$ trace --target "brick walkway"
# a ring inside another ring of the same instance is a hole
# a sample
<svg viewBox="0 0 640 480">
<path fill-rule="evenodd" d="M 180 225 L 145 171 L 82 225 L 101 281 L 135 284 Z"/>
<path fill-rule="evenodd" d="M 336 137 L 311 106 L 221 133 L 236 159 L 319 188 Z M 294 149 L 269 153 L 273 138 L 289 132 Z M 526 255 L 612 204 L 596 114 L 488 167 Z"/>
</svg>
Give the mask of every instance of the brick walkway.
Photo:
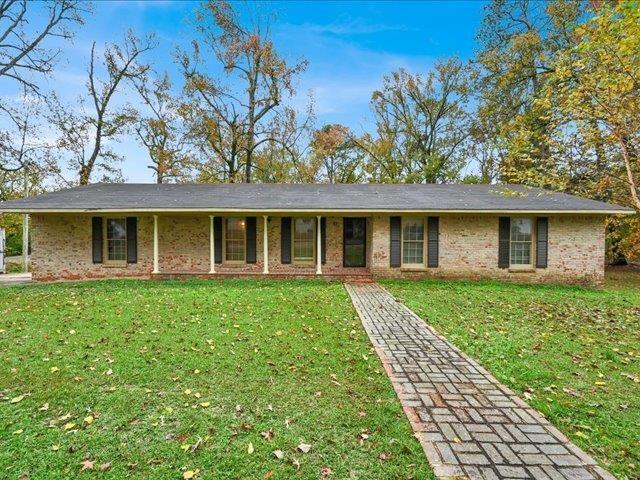
<svg viewBox="0 0 640 480">
<path fill-rule="evenodd" d="M 404 305 L 398 302 L 385 290 L 376 284 L 348 284 L 347 289 L 365 328 L 391 380 L 415 432 L 437 477 L 441 478 L 504 479 L 613 479 L 613 476 L 598 466 L 593 459 L 573 444 L 541 415 L 499 382 L 475 361 L 467 357 L 447 341 Z"/>
</svg>

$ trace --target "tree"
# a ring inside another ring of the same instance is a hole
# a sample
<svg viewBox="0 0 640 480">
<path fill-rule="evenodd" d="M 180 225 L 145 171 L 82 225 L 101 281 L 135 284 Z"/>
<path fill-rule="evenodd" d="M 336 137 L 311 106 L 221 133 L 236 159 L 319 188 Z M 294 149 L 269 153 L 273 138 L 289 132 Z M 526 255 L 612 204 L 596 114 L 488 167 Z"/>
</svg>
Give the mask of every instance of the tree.
<svg viewBox="0 0 640 480">
<path fill-rule="evenodd" d="M 284 95 L 294 95 L 294 80 L 308 65 L 304 59 L 290 66 L 278 55 L 270 38 L 269 26 L 265 18 L 260 18 L 250 27 L 243 26 L 238 16 L 229 3 L 222 1 L 210 1 L 205 4 L 196 16 L 196 28 L 202 40 L 194 40 L 192 53 L 178 52 L 178 60 L 185 78 L 185 92 L 189 100 L 184 108 L 185 116 L 192 124 L 192 130 L 199 139 L 199 145 L 204 155 L 210 159 L 204 167 L 209 176 L 220 181 L 240 181 L 251 182 L 256 152 L 268 142 L 284 143 L 284 139 L 276 137 L 278 131 L 273 122 L 287 113 L 282 107 Z M 224 77 L 218 78 L 210 74 L 204 62 L 205 58 L 215 58 L 223 67 Z M 219 162 L 211 164 L 216 158 Z"/>
<path fill-rule="evenodd" d="M 106 144 L 107 140 L 115 138 L 129 125 L 135 120 L 135 112 L 129 107 L 116 108 L 113 104 L 114 96 L 126 80 L 132 81 L 140 79 L 150 67 L 139 61 L 142 55 L 154 47 L 154 41 L 152 35 L 141 41 L 129 30 L 122 45 L 112 44 L 107 45 L 102 62 L 103 71 L 102 78 L 97 66 L 95 41 L 92 46 L 86 87 L 87 95 L 80 98 L 77 106 L 65 107 L 54 96 L 50 103 L 50 122 L 58 129 L 60 136 L 57 146 L 68 154 L 68 165 L 77 172 L 79 185 L 87 185 L 96 169 L 100 169 L 108 177 L 120 174 L 114 163 L 121 158 Z"/>
<path fill-rule="evenodd" d="M 540 2 L 529 0 L 493 0 L 486 8 L 486 14 L 477 38 L 482 46 L 477 59 L 482 72 L 479 85 L 478 117 L 484 125 L 497 126 L 497 129 L 484 129 L 485 134 L 490 133 L 493 138 L 484 137 L 492 146 L 500 149 L 500 177 L 503 181 L 529 184 L 560 189 L 566 189 L 570 167 L 567 163 L 570 158 L 557 130 L 562 125 L 554 125 L 552 107 L 547 103 L 539 101 L 544 96 L 543 91 L 553 70 L 551 63 L 556 53 L 571 43 L 571 29 L 583 12 L 582 2 L 578 0 L 556 0 L 549 2 Z"/>
<path fill-rule="evenodd" d="M 331 183 L 358 183 L 364 180 L 365 176 L 363 168 L 364 156 L 362 150 L 354 148 L 353 135 L 347 127 L 337 124 L 329 124 L 314 132 L 311 143 L 311 162 L 316 164 L 320 177 Z"/>
<path fill-rule="evenodd" d="M 183 177 L 190 164 L 189 146 L 186 133 L 178 111 L 178 103 L 171 95 L 171 82 L 167 73 L 160 78 L 152 79 L 146 74 L 134 82 L 136 88 L 142 100 L 145 113 L 138 112 L 134 128 L 140 143 L 147 149 L 151 162 L 148 167 L 153 171 L 158 184 L 164 183 L 170 179 L 177 179 Z"/>
<path fill-rule="evenodd" d="M 61 50 L 47 47 L 48 43 L 57 38 L 70 39 L 73 34 L 71 28 L 83 24 L 82 15 L 88 11 L 87 4 L 73 0 L 63 0 L 51 1 L 41 4 L 24 0 L 1 0 L 0 5 L 0 78 L 9 78 L 34 93 L 39 93 L 39 87 L 34 78 L 34 74 L 49 74 L 52 70 Z M 43 21 L 37 19 L 40 8 L 47 10 L 40 17 Z"/>
<path fill-rule="evenodd" d="M 467 109 L 470 96 L 470 80 L 473 76 L 473 69 L 455 58 L 435 64 L 434 68 L 425 75 L 411 74 L 401 69 L 384 78 L 382 89 L 374 92 L 371 100 L 381 144 L 392 141 L 396 161 L 402 163 L 396 170 L 402 172 L 405 181 L 433 183 L 454 180 L 457 176 L 465 162 L 459 154 L 469 135 L 469 113 Z M 378 162 L 380 166 L 387 164 Z"/>
<path fill-rule="evenodd" d="M 557 106 L 561 115 L 567 116 L 578 125 L 585 139 L 595 151 L 600 150 L 604 152 L 596 156 L 596 171 L 602 176 L 613 179 L 625 186 L 627 202 L 640 212 L 640 54 L 640 10 L 630 2 L 621 2 L 614 6 L 604 2 L 592 18 L 577 27 L 574 32 L 577 40 L 575 46 L 566 49 L 558 54 L 554 62 L 554 81 L 547 91 L 548 98 Z M 619 161 L 607 164 L 598 157 L 605 157 L 605 149 L 609 151 L 609 158 Z"/>
</svg>

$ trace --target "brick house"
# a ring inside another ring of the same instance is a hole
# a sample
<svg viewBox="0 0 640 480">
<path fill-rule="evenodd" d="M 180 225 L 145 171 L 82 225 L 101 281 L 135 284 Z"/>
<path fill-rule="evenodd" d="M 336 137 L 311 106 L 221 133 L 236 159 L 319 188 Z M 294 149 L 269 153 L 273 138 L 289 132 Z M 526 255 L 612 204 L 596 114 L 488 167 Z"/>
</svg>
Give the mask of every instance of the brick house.
<svg viewBox="0 0 640 480">
<path fill-rule="evenodd" d="M 228 184 L 95 184 L 36 196 L 31 198 L 0 203 L 0 212 L 29 213 L 32 220 L 32 270 L 34 280 L 128 277 L 227 276 L 393 277 L 486 278 L 531 282 L 560 282 L 599 285 L 604 279 L 605 215 L 634 213 L 631 209 L 550 191 L 514 185 L 404 185 Z"/>
</svg>

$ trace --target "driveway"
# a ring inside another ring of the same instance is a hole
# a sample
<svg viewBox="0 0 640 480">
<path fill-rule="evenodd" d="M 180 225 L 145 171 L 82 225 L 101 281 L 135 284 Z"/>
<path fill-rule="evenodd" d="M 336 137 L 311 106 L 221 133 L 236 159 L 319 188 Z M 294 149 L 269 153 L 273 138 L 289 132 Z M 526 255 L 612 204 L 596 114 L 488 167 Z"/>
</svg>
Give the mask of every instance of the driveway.
<svg viewBox="0 0 640 480">
<path fill-rule="evenodd" d="M 416 436 L 420 441 L 437 477 L 443 478 L 498 479 L 502 478 L 525 479 L 572 479 L 576 480 L 615 479 L 588 455 L 572 443 L 540 414 L 497 380 L 475 361 L 466 356 L 429 326 L 412 311 L 397 301 L 385 290 L 377 284 L 348 284 L 346 288 L 366 330 L 392 382 Z"/>
</svg>

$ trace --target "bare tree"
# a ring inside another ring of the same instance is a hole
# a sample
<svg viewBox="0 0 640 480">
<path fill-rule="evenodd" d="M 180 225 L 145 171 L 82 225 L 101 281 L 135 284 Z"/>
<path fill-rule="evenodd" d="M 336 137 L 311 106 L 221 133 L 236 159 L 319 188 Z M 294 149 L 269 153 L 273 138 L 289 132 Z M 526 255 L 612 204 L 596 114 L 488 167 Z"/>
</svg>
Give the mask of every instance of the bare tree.
<svg viewBox="0 0 640 480">
<path fill-rule="evenodd" d="M 224 1 L 210 1 L 205 4 L 197 16 L 196 28 L 202 37 L 202 41 L 193 41 L 193 53 L 178 52 L 178 57 L 186 82 L 185 92 L 190 100 L 186 106 L 192 110 L 186 115 L 196 123 L 194 131 L 200 133 L 201 144 L 221 160 L 222 180 L 251 182 L 255 154 L 261 146 L 282 140 L 275 136 L 278 130 L 274 127 L 273 120 L 286 113 L 282 107 L 283 96 L 295 94 L 293 83 L 297 75 L 306 69 L 307 61 L 301 60 L 291 67 L 277 54 L 271 41 L 268 23 L 263 16 L 248 28 L 243 25 L 231 5 Z M 203 59 L 213 57 L 222 64 L 225 74 L 225 79 L 214 78 L 203 69 Z"/>
<path fill-rule="evenodd" d="M 50 120 L 60 133 L 58 146 L 68 152 L 68 166 L 77 172 L 79 185 L 88 184 L 95 169 L 100 168 L 109 176 L 118 175 L 119 171 L 113 164 L 121 158 L 105 142 L 116 137 L 129 125 L 135 121 L 135 111 L 129 106 L 119 107 L 114 105 L 114 96 L 121 87 L 123 81 L 140 79 L 148 71 L 149 66 L 140 62 L 140 56 L 156 46 L 151 35 L 141 41 L 129 30 L 122 45 L 112 44 L 107 45 L 102 62 L 103 70 L 103 79 L 96 64 L 96 43 L 92 47 L 88 75 L 86 96 L 80 98 L 78 107 L 65 107 L 54 97 L 51 102 Z"/>
<path fill-rule="evenodd" d="M 158 184 L 164 183 L 169 179 L 175 179 L 183 176 L 190 163 L 188 136 L 179 115 L 177 102 L 172 96 L 171 91 L 172 85 L 167 72 L 160 78 L 151 79 L 148 75 L 144 75 L 134 83 L 137 90 L 143 102 L 145 113 L 140 112 L 134 128 L 140 142 L 147 150 L 152 164 L 148 166 L 154 173 Z"/>
<path fill-rule="evenodd" d="M 88 11 L 90 5 L 76 0 L 65 0 L 49 1 L 45 3 L 31 2 L 24 0 L 0 0 L 0 77 L 8 78 L 16 81 L 34 92 L 40 92 L 37 82 L 32 78 L 33 74 L 48 74 L 52 71 L 55 61 L 59 55 L 60 50 L 56 48 L 50 48 L 45 45 L 51 40 L 58 38 L 68 39 L 72 37 L 72 27 L 83 24 L 82 15 Z M 43 22 L 37 22 L 35 12 L 44 5 L 46 9 Z"/>
</svg>

